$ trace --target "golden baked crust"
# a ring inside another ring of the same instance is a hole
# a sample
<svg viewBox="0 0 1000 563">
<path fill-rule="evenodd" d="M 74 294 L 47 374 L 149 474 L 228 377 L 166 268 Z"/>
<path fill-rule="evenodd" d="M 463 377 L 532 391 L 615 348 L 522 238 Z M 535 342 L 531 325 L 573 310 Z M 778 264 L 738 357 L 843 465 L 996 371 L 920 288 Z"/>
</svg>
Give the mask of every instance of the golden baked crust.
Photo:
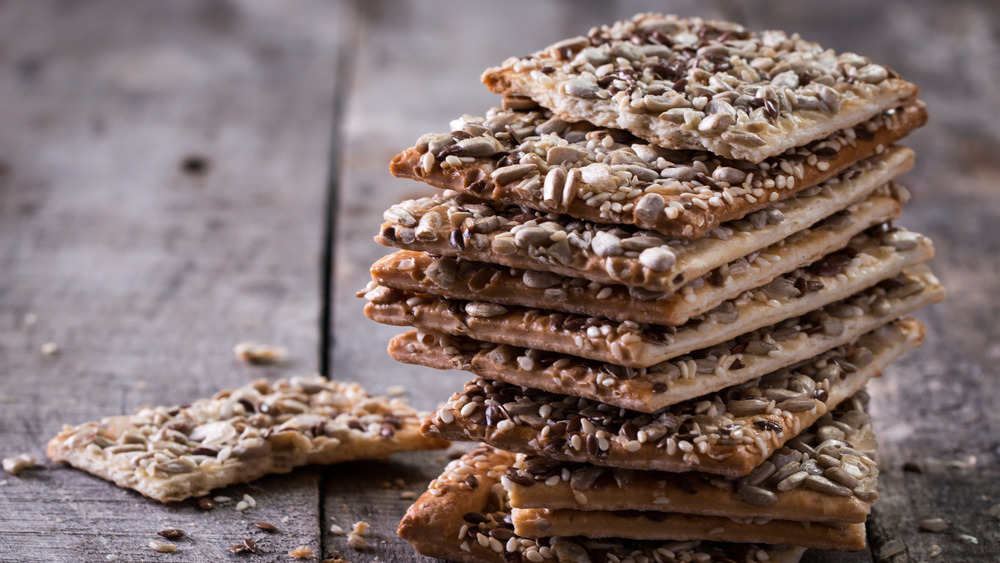
<svg viewBox="0 0 1000 563">
<path fill-rule="evenodd" d="M 511 58 L 484 73 L 481 79 L 492 92 L 529 97 L 567 121 L 582 121 L 626 130 L 657 145 L 673 149 L 705 149 L 728 158 L 757 162 L 856 124 L 917 95 L 918 88 L 887 68 L 853 53 L 837 53 L 780 31 L 752 32 L 735 23 L 647 13 L 591 30 L 587 37 L 568 38 L 525 58 Z"/>
<path fill-rule="evenodd" d="M 391 207 L 384 214 L 385 222 L 375 240 L 384 245 L 537 271 L 543 271 L 610 284 L 622 284 L 659 292 L 673 291 L 721 266 L 773 244 L 810 226 L 874 192 L 894 177 L 912 168 L 913 154 L 909 149 L 893 146 L 882 154 L 859 162 L 817 189 L 810 187 L 809 193 L 778 202 L 743 219 L 725 224 L 696 240 L 670 238 L 656 232 L 585 222 L 566 216 L 546 214 L 484 203 L 468 196 L 446 191 L 437 196 L 406 201 Z"/>
<path fill-rule="evenodd" d="M 396 399 L 369 396 L 358 384 L 329 381 L 316 376 L 276 380 L 272 383 L 262 379 L 244 387 L 218 392 L 213 398 L 199 400 L 188 406 L 139 408 L 134 415 L 114 416 L 74 426 L 67 426 L 48 443 L 47 455 L 55 462 L 65 462 L 161 502 L 172 502 L 207 494 L 214 488 L 250 481 L 268 474 L 289 472 L 296 467 L 309 464 L 328 464 L 358 459 L 382 458 L 399 451 L 447 448 L 448 442 L 423 436 L 417 431 L 421 414 Z"/>
<path fill-rule="evenodd" d="M 566 124 L 545 110 L 518 112 L 494 108 L 484 117 L 466 116 L 452 123 L 455 132 L 423 135 L 415 146 L 394 157 L 389 169 L 394 175 L 510 205 L 563 214 L 598 223 L 632 225 L 674 237 L 697 239 L 726 221 L 735 220 L 831 178 L 859 160 L 878 154 L 925 122 L 927 116 L 922 102 L 886 111 L 861 124 L 756 164 L 719 158 L 703 151 L 670 151 L 651 145 L 622 131 L 600 128 L 584 122 Z"/>
<path fill-rule="evenodd" d="M 765 545 L 706 542 L 638 541 L 612 539 L 592 540 L 584 538 L 556 538 L 536 540 L 516 536 L 510 523 L 510 510 L 504 488 L 499 484 L 502 476 L 513 460 L 512 454 L 487 446 L 482 446 L 448 465 L 441 476 L 433 481 L 427 490 L 407 512 L 397 532 L 422 555 L 466 563 L 503 563 L 507 561 L 549 562 L 583 561 L 586 556 L 600 556 L 625 563 L 643 560 L 656 560 L 667 549 L 682 560 L 713 562 L 736 561 L 748 563 L 796 563 L 806 549 L 787 545 Z"/>
<path fill-rule="evenodd" d="M 839 524 L 777 520 L 736 519 L 731 517 L 703 516 L 671 513 L 628 511 L 587 511 L 567 509 L 512 509 L 512 516 L 516 534 L 525 537 L 538 538 L 558 536 L 581 536 L 591 538 L 620 537 L 643 541 L 668 540 L 676 541 L 716 539 L 739 543 L 794 544 L 808 548 L 851 551 L 863 550 L 866 546 L 865 523 Z"/>
<path fill-rule="evenodd" d="M 426 294 L 409 293 L 378 286 L 367 293 L 366 315 L 377 322 L 399 326 L 410 326 L 422 330 L 469 337 L 478 340 L 569 355 L 630 368 L 649 368 L 696 350 L 705 349 L 752 331 L 776 325 L 787 318 L 805 314 L 826 306 L 821 292 L 813 292 L 786 308 L 779 305 L 759 307 L 756 315 L 749 313 L 741 319 L 723 310 L 725 322 L 697 319 L 679 327 L 613 321 L 540 309 L 497 305 L 489 302 L 469 302 Z M 838 315 L 839 303 L 813 318 L 806 326 L 821 323 L 828 317 L 869 314 L 869 304 Z M 916 282 L 914 292 L 937 287 L 936 279 L 928 272 L 903 279 L 902 283 Z M 844 288 L 846 295 L 863 290 L 865 285 Z M 880 303 L 887 313 L 893 312 L 888 303 Z M 765 287 L 769 291 L 778 291 L 771 287 Z"/>
<path fill-rule="evenodd" d="M 426 435 L 448 439 L 484 442 L 514 452 L 546 456 L 565 461 L 580 461 L 607 466 L 675 472 L 696 471 L 729 476 L 740 476 L 748 474 L 778 448 L 859 389 L 905 351 L 922 343 L 925 328 L 915 320 L 905 319 L 869 333 L 850 346 L 837 348 L 808 362 L 723 391 L 675 405 L 659 413 L 645 414 L 582 399 L 476 378 L 425 421 L 421 429 Z M 767 389 L 785 389 L 796 392 L 796 399 L 765 399 Z"/>
<path fill-rule="evenodd" d="M 868 399 L 867 392 L 861 391 L 839 405 L 774 453 L 750 474 L 740 478 L 726 478 L 694 472 L 676 473 L 625 470 L 582 463 L 562 462 L 538 456 L 518 455 L 514 468 L 503 481 L 513 509 L 567 509 L 589 511 L 638 511 L 801 522 L 864 523 L 877 496 L 877 447 L 864 406 Z"/>
<path fill-rule="evenodd" d="M 425 293 L 461 300 L 545 309 L 624 322 L 680 326 L 693 319 L 702 322 L 730 323 L 792 303 L 805 294 L 819 292 L 823 300 L 818 306 L 846 296 L 885 277 L 895 275 L 904 267 L 928 260 L 933 256 L 933 246 L 927 237 L 898 228 L 890 230 L 878 226 L 850 239 L 850 248 L 858 253 L 853 257 L 828 252 L 827 257 L 772 279 L 752 272 L 771 269 L 758 260 L 750 261 L 743 258 L 719 268 L 672 294 L 660 294 L 631 290 L 626 286 L 602 284 L 564 276 L 547 276 L 541 284 L 525 270 L 410 251 L 397 251 L 378 260 L 371 267 L 373 282 L 357 294 L 360 298 L 379 285 L 409 293 Z M 788 261 L 785 244 L 765 252 Z M 851 220 L 847 213 L 831 218 L 830 222 Z M 765 291 L 761 297 L 755 291 Z"/>
<path fill-rule="evenodd" d="M 890 278 L 877 287 L 825 308 L 763 328 L 647 368 L 626 368 L 611 363 L 590 361 L 571 355 L 490 343 L 463 337 L 424 331 L 411 331 L 397 336 L 389 343 L 389 354 L 397 361 L 439 369 L 464 369 L 488 380 L 496 380 L 549 392 L 575 396 L 641 412 L 651 412 L 734 385 L 738 385 L 846 344 L 901 316 L 944 298 L 944 290 L 926 269 L 915 268 L 915 272 Z"/>
</svg>

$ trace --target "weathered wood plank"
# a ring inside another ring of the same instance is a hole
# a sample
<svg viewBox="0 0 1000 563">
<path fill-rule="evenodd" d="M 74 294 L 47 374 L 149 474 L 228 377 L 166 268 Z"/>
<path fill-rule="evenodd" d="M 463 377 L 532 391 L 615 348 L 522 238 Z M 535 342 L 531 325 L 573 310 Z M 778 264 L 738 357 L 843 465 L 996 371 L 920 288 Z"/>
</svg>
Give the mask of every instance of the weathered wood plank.
<svg viewBox="0 0 1000 563">
<path fill-rule="evenodd" d="M 988 93 L 1000 77 L 1000 59 L 995 28 L 1000 18 L 1000 5 L 986 2 L 910 2 L 902 10 L 896 3 L 857 2 L 745 3 L 747 22 L 752 27 L 790 29 L 838 50 L 852 50 L 887 64 L 920 86 L 931 116 L 928 125 L 904 141 L 917 151 L 917 167 L 904 180 L 916 196 L 905 212 L 901 224 L 932 236 L 938 253 L 933 266 L 950 292 L 948 301 L 918 315 L 928 325 L 929 338 L 925 346 L 907 356 L 871 385 L 872 413 L 882 452 L 881 496 L 868 523 L 871 552 L 850 556 L 809 553 L 807 561 L 928 561 L 940 547 L 940 561 L 986 561 L 1000 551 L 1000 529 L 986 511 L 1000 500 L 997 470 L 1000 417 L 996 409 L 1000 388 L 993 366 L 998 356 L 995 322 L 1000 309 L 993 295 L 1000 269 L 1000 197 L 995 188 L 1000 178 L 1000 124 L 982 117 L 1000 112 L 1000 100 Z M 949 531 L 939 534 L 919 531 L 920 519 L 941 517 L 950 523 Z M 902 465 L 911 460 L 926 468 L 923 474 L 903 472 Z M 901 542 L 907 549 L 892 556 L 894 542 Z M 962 470 L 947 462 L 967 464 L 971 458 L 977 462 Z M 975 537 L 978 545 L 962 539 L 961 533 Z"/>
<path fill-rule="evenodd" d="M 320 257 L 329 106 L 334 86 L 331 61 L 335 59 L 337 4 L 318 1 L 289 3 L 264 1 L 65 2 L 43 1 L 0 3 L 0 275 L 0 455 L 27 452 L 44 461 L 44 443 L 64 424 L 130 411 L 143 403 L 183 403 L 259 377 L 308 373 L 317 369 Z M 187 561 L 215 561 L 230 556 L 228 548 L 245 536 L 259 540 L 263 560 L 286 561 L 286 552 L 302 544 L 319 551 L 318 471 L 308 470 L 219 492 L 238 499 L 248 492 L 258 501 L 256 510 L 235 512 L 234 501 L 204 513 L 191 503 L 164 506 L 77 471 L 48 463 L 19 477 L 0 474 L 0 561 L 103 561 L 108 554 L 135 561 L 163 557 L 146 546 L 168 524 L 189 532 L 174 557 Z M 233 344 L 248 339 L 288 346 L 291 360 L 286 366 L 264 369 L 240 365 L 232 356 Z M 282 533 L 268 535 L 250 525 L 260 519 L 277 525 Z M 45 342 L 57 343 L 60 352 L 48 357 L 39 352 Z"/>
</svg>

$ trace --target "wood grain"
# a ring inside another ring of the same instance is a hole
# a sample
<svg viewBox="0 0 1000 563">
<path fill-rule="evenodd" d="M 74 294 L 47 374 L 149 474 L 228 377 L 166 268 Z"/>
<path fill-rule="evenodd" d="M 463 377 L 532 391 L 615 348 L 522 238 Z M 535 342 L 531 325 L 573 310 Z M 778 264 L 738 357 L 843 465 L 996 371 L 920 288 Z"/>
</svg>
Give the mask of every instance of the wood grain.
<svg viewBox="0 0 1000 563">
<path fill-rule="evenodd" d="M 787 28 L 838 50 L 853 50 L 888 64 L 921 86 L 932 120 L 905 142 L 918 152 L 916 169 L 905 179 L 915 195 L 901 223 L 936 240 L 935 268 L 951 293 L 949 300 L 922 313 L 930 338 L 872 385 L 873 413 L 882 451 L 881 497 L 868 524 L 871 549 L 855 554 L 808 551 L 804 562 L 984 561 L 1000 552 L 997 521 L 987 512 L 1000 501 L 1000 429 L 996 289 L 1000 274 L 1000 124 L 1000 99 L 990 92 L 1000 80 L 999 4 L 982 1 L 845 2 L 696 2 L 513 1 L 501 4 L 444 0 L 297 0 L 173 0 L 169 2 L 0 0 L 0 456 L 26 452 L 41 458 L 45 441 L 63 424 L 129 411 L 142 403 L 182 403 L 257 377 L 313 372 L 320 353 L 330 353 L 334 378 L 360 381 L 376 393 L 402 383 L 415 405 L 428 410 L 459 388 L 468 375 L 397 365 L 384 351 L 396 329 L 367 321 L 353 293 L 368 281 L 368 266 L 386 250 L 372 242 L 385 207 L 434 189 L 388 175 L 388 161 L 423 133 L 441 130 L 462 113 L 479 114 L 499 101 L 478 82 L 483 68 L 608 21 L 648 9 L 740 20 L 754 28 Z M 238 499 L 250 493 L 259 507 L 242 515 L 229 503 L 206 513 L 187 503 L 166 507 L 74 470 L 49 464 L 16 477 L 0 473 L 0 561 L 103 561 L 110 552 L 125 560 L 217 561 L 242 537 L 253 537 L 266 551 L 253 560 L 288 561 L 287 551 L 301 544 L 324 556 L 338 551 L 352 561 L 423 561 L 393 531 L 410 502 L 401 493 L 419 493 L 447 462 L 446 453 L 403 454 L 392 461 L 363 462 L 269 478 L 219 493 Z M 290 347 L 290 364 L 254 369 L 232 359 L 232 344 L 248 339 Z M 145 545 L 165 526 L 179 526 L 190 534 L 173 556 L 154 553 Z M 349 530 L 358 519 L 372 523 L 366 551 L 351 550 L 330 524 Z M 331 248 L 324 248 L 325 184 L 336 186 Z M 321 292 L 322 259 L 328 250 L 334 258 L 332 293 Z M 938 516 L 950 524 L 944 533 L 920 532 L 919 521 Z M 334 313 L 327 343 L 318 324 L 326 308 Z M 260 519 L 279 526 L 279 534 L 266 534 L 251 525 Z M 59 345 L 55 356 L 39 352 L 47 341 Z M 918 464 L 923 473 L 902 471 L 905 461 Z M 334 159 L 328 153 L 331 130 L 336 136 Z M 896 541 L 906 549 L 886 556 Z"/>
<path fill-rule="evenodd" d="M 189 1 L 138 4 L 124 1 L 2 3 L 0 9 L 0 159 L 4 164 L 0 187 L 0 454 L 31 453 L 45 464 L 18 477 L 0 475 L 0 561 L 103 561 L 109 553 L 130 561 L 165 557 L 146 546 L 167 525 L 186 530 L 176 560 L 211 561 L 231 556 L 228 548 L 247 536 L 258 540 L 262 560 L 287 561 L 286 552 L 302 544 L 319 551 L 318 473 L 311 469 L 218 492 L 235 499 L 205 513 L 190 502 L 164 506 L 78 471 L 44 462 L 44 445 L 62 425 L 127 412 L 144 403 L 183 403 L 259 377 L 308 373 L 316 370 L 322 214 L 329 103 L 334 89 L 331 65 L 338 38 L 327 30 L 336 13 L 329 3 Z M 289 347 L 289 364 L 265 369 L 243 366 L 234 359 L 232 345 L 247 339 Z M 258 508 L 242 513 L 234 510 L 235 502 L 249 492 Z M 268 535 L 250 524 L 260 519 L 277 525 L 281 533 Z M 46 341 L 58 345 L 59 353 L 45 357 L 39 350 Z"/>
</svg>

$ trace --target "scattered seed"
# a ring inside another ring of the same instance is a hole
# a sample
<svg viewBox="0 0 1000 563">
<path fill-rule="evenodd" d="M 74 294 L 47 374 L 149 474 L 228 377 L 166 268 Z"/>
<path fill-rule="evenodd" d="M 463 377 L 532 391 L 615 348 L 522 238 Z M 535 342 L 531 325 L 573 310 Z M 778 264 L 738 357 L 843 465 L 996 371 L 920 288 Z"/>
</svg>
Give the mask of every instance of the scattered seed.
<svg viewBox="0 0 1000 563">
<path fill-rule="evenodd" d="M 267 531 L 274 532 L 278 530 L 274 525 L 267 522 L 256 522 L 252 523 L 258 528 Z"/>
<path fill-rule="evenodd" d="M 967 534 L 958 534 L 958 538 L 964 542 L 975 545 L 978 545 L 979 541 L 977 537 Z"/>
<path fill-rule="evenodd" d="M 400 494 L 400 498 L 406 500 L 411 500 L 415 499 L 417 496 L 416 492 L 410 491 L 405 491 Z"/>
<path fill-rule="evenodd" d="M 388 396 L 397 397 L 405 395 L 407 391 L 406 387 L 402 385 L 395 385 L 388 387 L 387 392 Z"/>
<path fill-rule="evenodd" d="M 906 548 L 905 544 L 901 541 L 897 539 L 894 539 L 883 545 L 879 552 L 879 558 L 883 559 L 887 559 L 904 552 Z"/>
<path fill-rule="evenodd" d="M 903 471 L 913 473 L 919 473 L 918 474 L 923 472 L 921 465 L 914 461 L 906 461 L 903 465 Z"/>
<path fill-rule="evenodd" d="M 13 475 L 17 476 L 24 470 L 35 466 L 36 460 L 33 456 L 26 454 L 21 454 L 16 456 L 2 459 L 2 466 L 5 471 Z"/>
<path fill-rule="evenodd" d="M 249 552 L 250 553 L 257 554 L 259 553 L 259 549 L 256 543 L 250 538 L 243 538 L 242 543 L 234 545 L 230 549 L 231 552 L 237 554 Z"/>
<path fill-rule="evenodd" d="M 210 510 L 216 508 L 216 504 L 212 500 L 207 497 L 203 497 L 198 499 L 198 503 L 199 507 L 203 510 Z"/>
<path fill-rule="evenodd" d="M 185 536 L 185 531 L 175 528 L 166 528 L 156 533 L 164 538 L 171 539 L 178 539 Z"/>
<path fill-rule="evenodd" d="M 253 365 L 267 365 L 279 363 L 285 360 L 288 352 L 286 348 L 260 344 L 250 341 L 244 341 L 235 345 L 233 350 L 236 358 L 244 362 Z"/>
<path fill-rule="evenodd" d="M 169 553 L 174 552 L 178 550 L 178 546 L 174 544 L 160 541 L 155 539 L 148 544 L 151 549 L 157 552 L 164 553 Z"/>
<path fill-rule="evenodd" d="M 948 524 L 941 518 L 926 518 L 919 521 L 919 529 L 931 532 L 943 532 L 948 528 Z"/>
<path fill-rule="evenodd" d="M 40 350 L 43 356 L 53 356 L 59 352 L 59 348 L 55 343 L 51 342 L 46 342 L 41 346 Z"/>
</svg>

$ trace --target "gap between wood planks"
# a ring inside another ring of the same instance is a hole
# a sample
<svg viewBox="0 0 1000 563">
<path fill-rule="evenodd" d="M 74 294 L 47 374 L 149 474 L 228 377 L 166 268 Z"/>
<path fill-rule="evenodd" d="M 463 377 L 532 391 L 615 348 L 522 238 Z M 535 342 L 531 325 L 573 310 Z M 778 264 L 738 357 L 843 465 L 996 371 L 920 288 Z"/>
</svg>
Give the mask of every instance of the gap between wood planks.
<svg viewBox="0 0 1000 563">
<path fill-rule="evenodd" d="M 326 200 L 322 238 L 321 287 L 320 334 L 318 356 L 319 374 L 328 379 L 333 379 L 333 348 L 335 343 L 334 324 L 335 279 L 337 218 L 340 208 L 341 165 L 344 148 L 343 140 L 344 115 L 347 99 L 352 89 L 357 48 L 360 44 L 364 24 L 354 3 L 350 2 L 341 6 L 344 17 L 340 18 L 340 33 L 347 39 L 339 44 L 334 69 L 335 89 L 331 104 L 330 139 L 327 160 Z M 319 545 L 321 559 L 326 557 L 327 551 L 325 527 L 328 520 L 325 498 L 330 472 L 329 468 L 322 468 L 318 483 Z"/>
</svg>

